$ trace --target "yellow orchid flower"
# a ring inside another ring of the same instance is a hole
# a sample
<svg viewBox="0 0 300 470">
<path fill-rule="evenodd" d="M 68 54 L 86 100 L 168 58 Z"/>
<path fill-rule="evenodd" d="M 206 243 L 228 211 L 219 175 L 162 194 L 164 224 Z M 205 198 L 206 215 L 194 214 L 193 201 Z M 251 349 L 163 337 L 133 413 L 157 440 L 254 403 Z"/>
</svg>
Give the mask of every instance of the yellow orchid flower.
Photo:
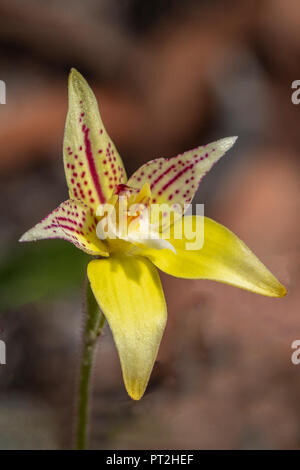
<svg viewBox="0 0 300 470">
<path fill-rule="evenodd" d="M 264 295 L 274 297 L 283 297 L 287 291 L 271 273 L 246 246 L 243 242 L 225 227 L 210 219 L 202 216 L 182 216 L 178 210 L 172 222 L 165 224 L 163 220 L 153 229 L 156 234 L 163 234 L 171 227 L 169 238 L 147 236 L 143 219 L 143 208 L 156 204 L 163 204 L 171 209 L 177 205 L 182 208 L 191 202 L 201 179 L 219 158 L 232 147 L 237 138 L 226 138 L 184 153 L 172 158 L 158 158 L 143 165 L 128 179 L 121 159 L 102 122 L 98 109 L 96 98 L 85 80 L 76 70 L 72 69 L 69 78 L 69 107 L 66 122 L 63 153 L 66 178 L 69 190 L 69 199 L 61 204 L 37 225 L 23 235 L 20 241 L 30 241 L 51 238 L 60 238 L 68 241 L 97 258 L 89 262 L 87 271 L 92 291 L 109 324 L 118 350 L 125 384 L 128 393 L 135 401 L 142 397 L 146 388 L 160 344 L 167 318 L 167 311 L 161 283 L 156 267 L 173 276 L 191 279 L 209 279 L 226 283 Z M 122 200 L 138 207 L 134 212 L 127 211 L 127 220 L 130 224 L 130 230 L 125 233 L 120 225 L 113 224 L 108 237 L 102 236 L 110 221 L 109 217 L 104 217 L 104 206 L 108 203 L 120 214 Z M 186 235 L 186 229 L 191 232 L 204 224 L 204 243 L 201 249 L 186 250 L 186 242 L 192 242 Z M 184 237 L 175 237 L 176 232 L 183 224 L 185 228 Z"/>
</svg>

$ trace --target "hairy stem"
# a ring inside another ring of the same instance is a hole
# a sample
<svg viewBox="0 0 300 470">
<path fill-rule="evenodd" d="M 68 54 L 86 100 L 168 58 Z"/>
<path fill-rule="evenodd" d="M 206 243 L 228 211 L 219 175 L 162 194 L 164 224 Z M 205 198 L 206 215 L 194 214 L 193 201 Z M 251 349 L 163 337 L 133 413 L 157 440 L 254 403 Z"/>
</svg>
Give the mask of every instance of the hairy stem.
<svg viewBox="0 0 300 470">
<path fill-rule="evenodd" d="M 81 450 L 86 449 L 88 437 L 89 405 L 91 390 L 91 383 L 92 369 L 96 343 L 104 325 L 105 319 L 97 303 L 91 290 L 89 282 L 87 282 L 86 297 L 86 316 L 85 327 L 83 333 L 83 348 L 80 369 L 78 400 L 77 408 L 76 449 Z"/>
</svg>

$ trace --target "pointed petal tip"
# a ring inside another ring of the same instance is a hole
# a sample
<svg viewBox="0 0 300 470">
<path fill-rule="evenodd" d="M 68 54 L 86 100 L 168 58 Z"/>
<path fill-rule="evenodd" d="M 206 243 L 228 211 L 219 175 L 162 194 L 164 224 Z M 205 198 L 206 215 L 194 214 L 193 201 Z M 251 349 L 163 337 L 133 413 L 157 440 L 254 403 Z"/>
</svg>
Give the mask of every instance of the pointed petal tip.
<svg viewBox="0 0 300 470">
<path fill-rule="evenodd" d="M 76 81 L 81 81 L 85 82 L 85 80 L 81 73 L 75 68 L 73 67 L 70 69 L 68 81 L 70 87 L 70 84 L 76 84 Z"/>
<path fill-rule="evenodd" d="M 37 224 L 37 225 L 28 230 L 20 237 L 18 241 L 21 242 L 34 242 L 42 238 L 39 237 L 40 234 L 37 226 L 40 224 Z"/>
<path fill-rule="evenodd" d="M 70 70 L 69 75 L 70 78 L 77 75 L 77 76 L 80 75 L 81 75 L 76 68 L 72 67 Z"/>
<path fill-rule="evenodd" d="M 144 396 L 145 390 L 146 389 L 141 389 L 141 388 L 133 384 L 129 384 L 125 382 L 125 387 L 128 394 L 131 399 L 135 401 L 139 401 Z"/>
<path fill-rule="evenodd" d="M 233 136 L 231 137 L 227 137 L 219 140 L 218 143 L 221 148 L 222 146 L 223 151 L 226 152 L 233 146 L 238 138 L 238 136 Z"/>
<path fill-rule="evenodd" d="M 282 298 L 286 296 L 287 294 L 287 289 L 280 283 L 279 282 L 276 290 L 275 290 L 273 295 L 271 296 L 278 298 Z"/>
<path fill-rule="evenodd" d="M 33 241 L 33 240 L 32 236 L 28 233 L 28 231 L 26 232 L 20 237 L 18 241 L 20 242 L 24 242 Z"/>
<path fill-rule="evenodd" d="M 134 392 L 131 392 L 127 390 L 127 392 L 129 396 L 133 401 L 137 401 L 141 400 L 141 399 L 143 396 L 143 394 L 138 394 Z"/>
<path fill-rule="evenodd" d="M 276 277 L 271 273 L 268 273 L 272 275 L 271 276 L 266 283 L 262 292 L 257 292 L 260 293 L 266 296 L 276 298 L 282 298 L 286 296 L 287 294 L 287 290 L 284 285 L 280 283 Z"/>
<path fill-rule="evenodd" d="M 39 236 L 35 229 L 35 227 L 31 228 L 33 229 L 30 229 L 21 236 L 18 241 L 19 242 L 23 243 L 24 242 L 35 242 L 39 240 Z"/>
<path fill-rule="evenodd" d="M 70 70 L 68 77 L 69 84 L 73 79 L 73 78 L 77 71 L 76 69 L 72 67 Z"/>
<path fill-rule="evenodd" d="M 287 294 L 287 290 L 276 278 L 272 273 L 270 279 L 270 272 L 268 272 L 268 279 L 265 280 L 264 286 L 258 289 L 249 288 L 245 288 L 251 292 L 265 296 L 275 298 L 282 298 L 286 296 Z"/>
</svg>

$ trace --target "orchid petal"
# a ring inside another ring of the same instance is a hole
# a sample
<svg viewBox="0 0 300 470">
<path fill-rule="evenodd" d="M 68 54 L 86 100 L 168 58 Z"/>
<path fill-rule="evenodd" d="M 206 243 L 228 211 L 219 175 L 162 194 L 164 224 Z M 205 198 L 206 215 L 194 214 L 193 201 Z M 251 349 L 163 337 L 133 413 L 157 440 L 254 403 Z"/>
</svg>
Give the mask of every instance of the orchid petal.
<svg viewBox="0 0 300 470">
<path fill-rule="evenodd" d="M 89 254 L 94 255 L 108 256 L 108 251 L 106 245 L 97 238 L 96 233 L 96 228 L 97 220 L 94 215 L 93 210 L 79 201 L 67 200 L 61 204 L 53 211 L 48 215 L 39 223 L 29 230 L 21 237 L 20 241 L 34 241 L 44 239 L 60 238 L 73 243 L 75 246 Z"/>
<path fill-rule="evenodd" d="M 188 238 L 184 235 L 180 240 L 171 236 L 169 240 L 176 250 L 176 255 L 170 250 L 145 250 L 139 253 L 146 256 L 161 270 L 176 277 L 192 279 L 208 279 L 226 283 L 238 287 L 260 294 L 272 297 L 283 297 L 286 293 L 286 289 L 237 236 L 220 224 L 206 217 L 194 216 L 185 216 L 173 225 L 174 234 L 183 225 L 182 234 L 189 233 Z M 204 243 L 201 249 L 189 250 L 187 243 L 193 243 L 192 234 L 195 238 L 196 229 L 201 230 L 200 225 L 204 223 Z"/>
<path fill-rule="evenodd" d="M 167 315 L 164 297 L 158 273 L 156 269 L 148 260 L 141 257 L 121 256 L 114 256 L 110 258 L 91 261 L 88 266 L 88 275 L 92 290 L 100 307 L 108 321 L 118 350 L 125 384 L 128 394 L 137 401 L 143 395 L 149 379 L 166 323 Z"/>
<path fill-rule="evenodd" d="M 132 187 L 139 188 L 147 181 L 149 182 L 152 195 L 152 202 L 159 204 L 165 203 L 172 204 L 189 205 L 192 200 L 200 182 L 203 177 L 211 168 L 233 145 L 238 138 L 234 137 L 225 138 L 204 146 L 202 146 L 171 158 L 159 158 L 145 164 L 136 171 L 130 178 L 127 184 Z"/>
<path fill-rule="evenodd" d="M 125 183 L 127 179 L 122 161 L 113 143 L 105 129 L 100 116 L 96 99 L 88 84 L 78 71 L 72 68 L 69 78 L 69 107 L 66 121 L 63 152 L 65 172 L 69 191 L 70 198 L 80 200 L 96 210 L 99 203 L 104 203 L 111 195 L 114 189 L 118 184 Z"/>
</svg>

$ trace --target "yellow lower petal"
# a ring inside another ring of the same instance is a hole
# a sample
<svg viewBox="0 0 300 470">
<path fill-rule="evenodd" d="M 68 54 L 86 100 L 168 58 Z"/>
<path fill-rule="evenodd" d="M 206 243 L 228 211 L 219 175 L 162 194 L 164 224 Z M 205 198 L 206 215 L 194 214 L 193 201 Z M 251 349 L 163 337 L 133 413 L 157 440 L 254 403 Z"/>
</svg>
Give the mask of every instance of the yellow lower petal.
<svg viewBox="0 0 300 470">
<path fill-rule="evenodd" d="M 169 240 L 176 250 L 176 254 L 170 250 L 164 250 L 145 249 L 141 253 L 146 256 L 161 270 L 176 277 L 194 279 L 208 279 L 222 282 L 260 294 L 273 297 L 283 297 L 286 293 L 286 289 L 237 236 L 220 224 L 206 217 L 187 216 L 175 223 Z M 187 243 L 193 243 L 193 239 L 174 239 L 174 231 L 180 232 L 177 227 L 184 222 L 184 233 L 194 233 L 197 226 L 199 231 L 204 221 L 204 242 L 203 247 L 197 250 L 187 250 Z"/>
<path fill-rule="evenodd" d="M 143 395 L 149 379 L 158 350 L 167 319 L 167 314 L 163 291 L 161 285 L 159 276 L 155 267 L 146 259 L 141 257 L 121 256 L 114 255 L 109 258 L 91 261 L 88 266 L 88 275 L 92 290 L 98 303 L 109 323 L 119 354 L 125 384 L 128 394 L 137 401 Z"/>
</svg>

